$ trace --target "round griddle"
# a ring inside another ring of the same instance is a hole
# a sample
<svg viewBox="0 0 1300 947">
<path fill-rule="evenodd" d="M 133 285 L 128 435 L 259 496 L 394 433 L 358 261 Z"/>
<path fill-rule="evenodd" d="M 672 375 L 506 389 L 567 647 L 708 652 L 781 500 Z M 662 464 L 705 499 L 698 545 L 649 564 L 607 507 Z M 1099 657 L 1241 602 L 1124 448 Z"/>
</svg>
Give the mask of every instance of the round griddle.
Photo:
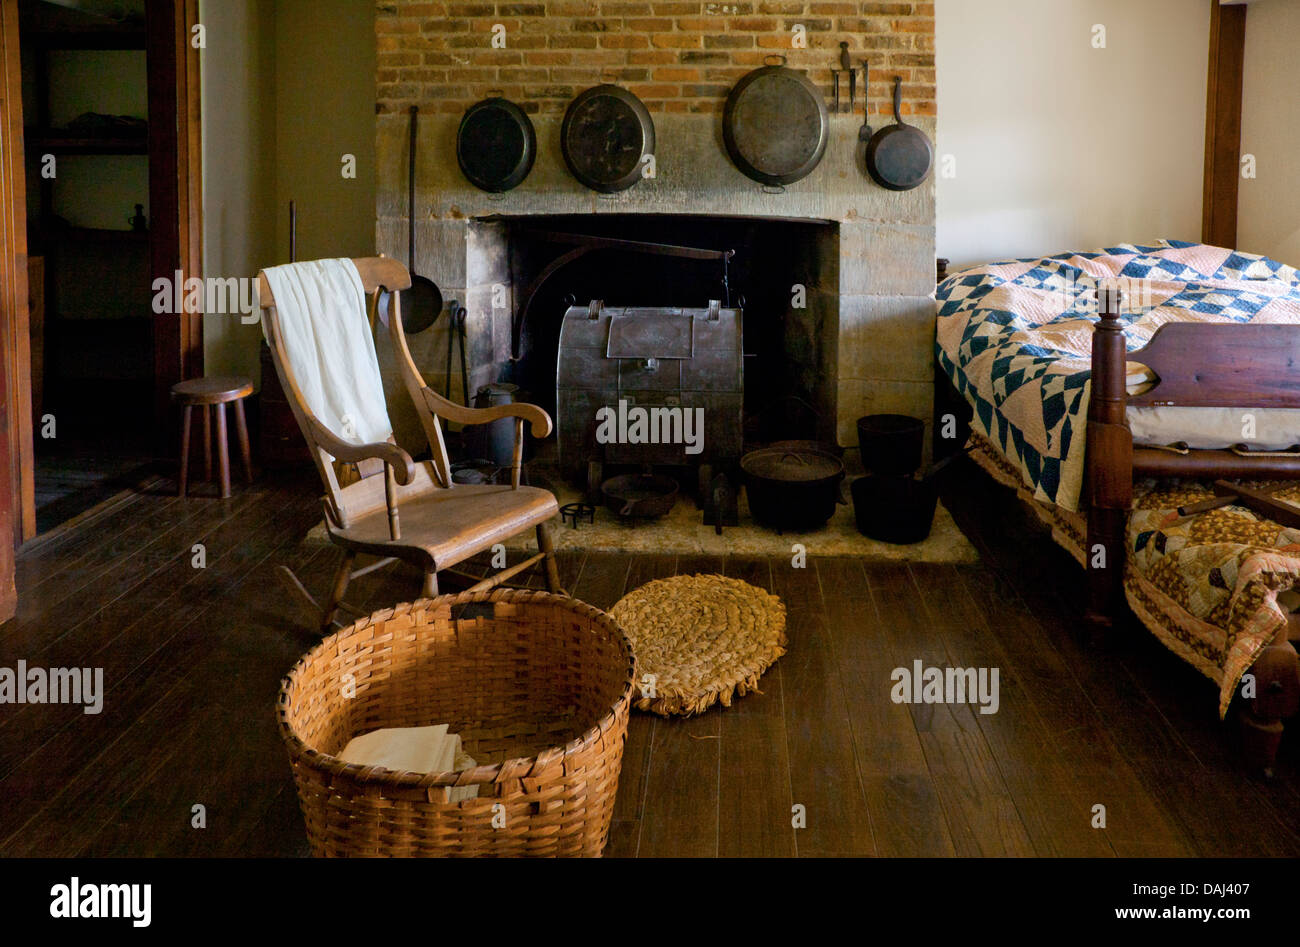
<svg viewBox="0 0 1300 947">
<path fill-rule="evenodd" d="M 783 185 L 802 179 L 814 170 L 824 155 L 829 135 L 829 115 L 821 92 L 803 73 L 789 68 L 783 64 L 760 67 L 742 77 L 728 96 L 724 109 L 723 130 L 725 146 L 734 164 L 748 177 L 766 185 Z"/>
<path fill-rule="evenodd" d="M 655 134 L 653 122 L 643 103 L 633 93 L 612 84 L 603 84 L 585 90 L 575 98 L 566 111 L 561 130 L 561 147 L 566 164 L 575 178 L 589 188 L 604 193 L 612 193 L 630 188 L 641 176 L 644 157 L 655 152 Z"/>
<path fill-rule="evenodd" d="M 536 154 L 536 137 L 533 125 L 526 113 L 515 103 L 500 97 L 493 97 L 478 102 L 467 109 L 462 118 L 457 135 L 457 158 L 462 173 L 475 186 L 485 191 L 497 193 L 512 189 L 524 180 L 532 168 Z"/>
</svg>

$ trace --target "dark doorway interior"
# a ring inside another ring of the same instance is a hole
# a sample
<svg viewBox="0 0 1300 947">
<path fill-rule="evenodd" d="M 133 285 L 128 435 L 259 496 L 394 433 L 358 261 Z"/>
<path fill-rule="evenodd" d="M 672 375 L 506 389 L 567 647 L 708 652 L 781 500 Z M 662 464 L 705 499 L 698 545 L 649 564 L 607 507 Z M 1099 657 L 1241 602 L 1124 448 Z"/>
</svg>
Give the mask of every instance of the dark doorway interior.
<svg viewBox="0 0 1300 947">
<path fill-rule="evenodd" d="M 151 278 L 150 161 L 148 131 L 148 80 L 144 0 L 116 3 L 109 14 L 35 0 L 20 5 L 28 212 L 29 275 L 33 298 L 30 329 L 36 531 L 46 531 L 138 481 L 154 462 L 158 446 L 153 424 L 154 350 Z"/>
</svg>

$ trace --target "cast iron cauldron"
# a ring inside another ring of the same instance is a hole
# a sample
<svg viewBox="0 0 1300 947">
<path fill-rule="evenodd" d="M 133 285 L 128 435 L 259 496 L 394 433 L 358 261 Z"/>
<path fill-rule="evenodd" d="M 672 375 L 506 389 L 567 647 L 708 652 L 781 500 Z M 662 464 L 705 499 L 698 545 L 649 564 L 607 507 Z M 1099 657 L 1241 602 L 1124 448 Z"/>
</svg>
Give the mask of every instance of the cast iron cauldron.
<svg viewBox="0 0 1300 947">
<path fill-rule="evenodd" d="M 810 448 L 771 447 L 746 453 L 742 458 L 741 465 L 745 478 L 750 511 L 761 524 L 779 530 L 809 530 L 821 528 L 831 518 L 840 499 L 840 486 L 845 474 L 842 462 L 831 454 Z"/>
<path fill-rule="evenodd" d="M 857 419 L 857 427 L 863 467 L 870 473 L 894 476 L 910 476 L 921 466 L 922 457 L 924 421 L 909 416 L 892 414 L 876 414 Z"/>
<path fill-rule="evenodd" d="M 870 538 L 893 544 L 913 544 L 926 539 L 931 531 L 937 503 L 937 488 L 931 478 L 915 479 L 910 477 L 866 476 L 853 481 L 851 488 L 856 521 L 859 531 Z"/>
</svg>

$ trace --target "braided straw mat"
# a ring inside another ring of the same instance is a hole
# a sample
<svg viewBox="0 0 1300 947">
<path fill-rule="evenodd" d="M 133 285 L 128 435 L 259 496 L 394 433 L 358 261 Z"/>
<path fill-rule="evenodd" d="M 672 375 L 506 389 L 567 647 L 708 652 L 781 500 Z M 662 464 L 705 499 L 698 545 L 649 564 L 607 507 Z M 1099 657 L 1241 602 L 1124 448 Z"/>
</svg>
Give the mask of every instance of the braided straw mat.
<svg viewBox="0 0 1300 947">
<path fill-rule="evenodd" d="M 757 683 L 764 671 L 787 650 L 785 604 L 776 596 L 737 579 L 716 575 L 686 575 L 652 581 L 625 596 L 608 612 L 632 643 L 641 695 L 633 704 L 637 709 L 665 716 L 700 714 L 716 702 L 729 707 L 733 698 L 758 690 Z M 647 674 L 655 676 L 653 692 L 645 680 Z"/>
</svg>

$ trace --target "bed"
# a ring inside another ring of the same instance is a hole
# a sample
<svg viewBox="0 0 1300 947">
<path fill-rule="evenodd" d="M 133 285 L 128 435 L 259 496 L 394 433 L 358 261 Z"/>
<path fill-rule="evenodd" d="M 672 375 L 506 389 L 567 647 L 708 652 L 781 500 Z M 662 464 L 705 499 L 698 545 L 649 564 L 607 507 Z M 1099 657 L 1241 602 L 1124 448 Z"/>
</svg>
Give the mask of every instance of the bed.
<svg viewBox="0 0 1300 947">
<path fill-rule="evenodd" d="M 1300 707 L 1300 666 L 1292 643 L 1298 623 L 1289 604 L 1300 586 L 1300 531 L 1286 530 L 1241 505 L 1183 518 L 1177 509 L 1208 495 L 1196 479 L 1300 480 L 1300 277 L 1295 268 L 1255 255 L 1208 245 L 1168 240 L 973 267 L 944 278 L 936 292 L 936 455 L 968 445 L 975 460 L 996 478 L 1020 491 L 1084 567 L 1088 584 L 1087 621 L 1100 631 L 1110 628 L 1126 604 L 1161 641 L 1220 685 L 1220 714 L 1225 714 L 1240 686 L 1245 746 L 1251 764 L 1271 771 L 1285 719 Z"/>
</svg>

